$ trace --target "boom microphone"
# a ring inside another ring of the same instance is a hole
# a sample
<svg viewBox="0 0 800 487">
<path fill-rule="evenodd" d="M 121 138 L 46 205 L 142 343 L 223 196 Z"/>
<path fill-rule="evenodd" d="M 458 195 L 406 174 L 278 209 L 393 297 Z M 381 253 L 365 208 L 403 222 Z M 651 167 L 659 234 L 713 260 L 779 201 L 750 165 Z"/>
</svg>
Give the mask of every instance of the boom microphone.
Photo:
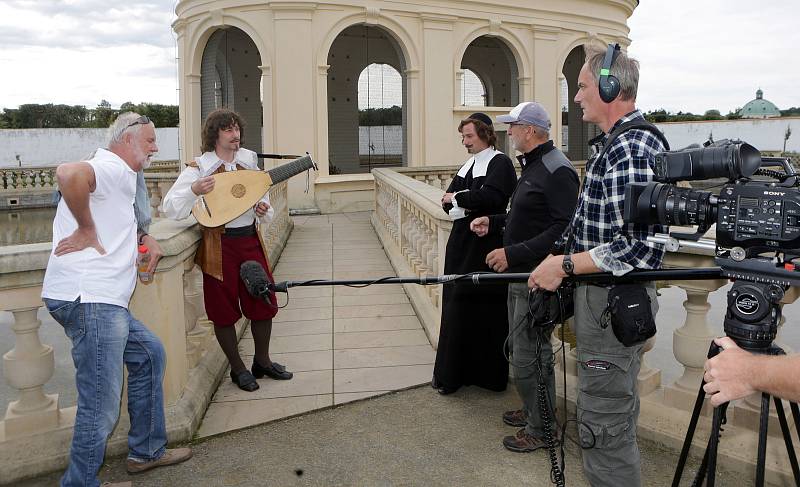
<svg viewBox="0 0 800 487">
<path fill-rule="evenodd" d="M 271 289 L 273 285 L 261 264 L 253 260 L 249 260 L 242 263 L 240 267 L 240 276 L 243 281 L 248 292 L 252 296 L 258 298 L 269 304 L 273 304 L 269 296 L 274 293 Z"/>
</svg>

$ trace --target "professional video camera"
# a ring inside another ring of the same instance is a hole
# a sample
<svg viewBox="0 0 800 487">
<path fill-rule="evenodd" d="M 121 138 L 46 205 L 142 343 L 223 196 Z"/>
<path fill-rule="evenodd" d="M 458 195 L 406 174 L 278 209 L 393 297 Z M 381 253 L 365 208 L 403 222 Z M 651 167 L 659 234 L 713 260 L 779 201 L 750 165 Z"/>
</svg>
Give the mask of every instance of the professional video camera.
<svg viewBox="0 0 800 487">
<path fill-rule="evenodd" d="M 652 240 L 666 245 L 667 249 L 674 251 L 683 246 L 713 248 L 716 262 L 725 276 L 754 283 L 736 285 L 730 296 L 725 331 L 744 348 L 767 348 L 774 338 L 780 313 L 776 304 L 782 297 L 786 286 L 800 285 L 800 275 L 792 261 L 800 255 L 800 193 L 798 189 L 798 177 L 787 159 L 761 157 L 760 152 L 750 145 L 739 141 L 722 140 L 705 146 L 659 153 L 656 157 L 654 183 L 630 183 L 626 188 L 624 218 L 628 223 L 676 225 L 698 225 L 698 231 L 693 234 L 676 233 L 655 236 Z M 719 177 L 728 179 L 717 196 L 711 192 L 678 187 L 670 183 Z M 712 225 L 716 223 L 716 241 L 712 244 L 700 239 Z M 752 325 L 756 328 L 735 329 L 731 319 Z M 783 168 L 783 172 L 763 168 L 778 165 Z M 753 175 L 766 176 L 768 180 L 752 180 Z"/>
<path fill-rule="evenodd" d="M 670 252 L 683 247 L 711 249 L 723 275 L 735 279 L 728 295 L 723 331 L 741 347 L 762 354 L 783 354 L 782 350 L 773 344 L 781 315 L 780 302 L 789 286 L 800 285 L 800 273 L 794 261 L 800 254 L 800 195 L 798 177 L 788 159 L 763 157 L 753 146 L 740 141 L 723 140 L 705 145 L 659 153 L 656 157 L 654 182 L 627 184 L 625 195 L 624 220 L 629 224 L 698 225 L 697 233 L 673 233 L 652 237 L 647 240 L 664 244 Z M 720 427 L 725 421 L 726 404 L 715 409 L 711 436 L 704 460 L 695 480 L 697 486 L 709 469 L 708 485 L 713 485 L 713 474 Z M 672 485 L 679 483 L 705 394 L 702 382 Z M 762 403 L 759 442 L 757 465 L 757 485 L 763 485 L 769 396 L 763 396 Z M 678 181 L 701 180 L 721 177 L 727 179 L 718 194 L 675 186 Z M 785 441 L 788 431 L 779 400 L 775 398 Z M 700 238 L 716 223 L 716 241 Z M 712 344 L 708 358 L 719 352 L 718 348 Z M 796 462 L 791 444 L 787 441 L 787 450 Z M 793 469 L 796 482 L 800 482 L 800 470 Z M 783 172 L 764 168 L 781 165 Z M 798 406 L 792 403 L 794 413 Z"/>
</svg>

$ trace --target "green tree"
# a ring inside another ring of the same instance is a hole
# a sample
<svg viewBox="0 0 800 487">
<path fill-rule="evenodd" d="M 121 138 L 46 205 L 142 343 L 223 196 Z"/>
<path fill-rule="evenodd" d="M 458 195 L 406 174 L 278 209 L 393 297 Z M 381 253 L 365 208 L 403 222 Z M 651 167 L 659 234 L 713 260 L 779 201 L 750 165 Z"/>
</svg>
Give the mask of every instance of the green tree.
<svg viewBox="0 0 800 487">
<path fill-rule="evenodd" d="M 800 107 L 792 107 L 784 110 L 780 110 L 781 116 L 782 117 L 789 117 L 800 116 Z"/>
<path fill-rule="evenodd" d="M 374 126 L 397 125 L 402 125 L 402 108 L 396 105 L 389 108 L 370 108 L 362 110 L 359 110 L 359 126 Z"/>
</svg>

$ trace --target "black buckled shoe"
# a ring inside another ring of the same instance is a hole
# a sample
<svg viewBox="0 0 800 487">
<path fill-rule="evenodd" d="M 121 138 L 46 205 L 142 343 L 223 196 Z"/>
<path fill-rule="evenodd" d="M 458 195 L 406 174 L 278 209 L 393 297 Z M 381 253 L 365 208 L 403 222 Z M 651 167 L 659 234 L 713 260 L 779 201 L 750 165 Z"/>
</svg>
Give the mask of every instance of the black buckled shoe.
<svg viewBox="0 0 800 487">
<path fill-rule="evenodd" d="M 260 388 L 256 381 L 256 379 L 251 372 L 247 370 L 243 370 L 236 375 L 232 370 L 230 375 L 233 382 L 241 389 L 248 392 L 252 392 Z"/>
<path fill-rule="evenodd" d="M 251 368 L 253 376 L 256 378 L 261 378 L 265 375 L 276 380 L 289 380 L 293 378 L 293 373 L 286 370 L 284 366 L 276 362 L 272 362 L 270 367 L 262 367 L 255 359 Z"/>
</svg>

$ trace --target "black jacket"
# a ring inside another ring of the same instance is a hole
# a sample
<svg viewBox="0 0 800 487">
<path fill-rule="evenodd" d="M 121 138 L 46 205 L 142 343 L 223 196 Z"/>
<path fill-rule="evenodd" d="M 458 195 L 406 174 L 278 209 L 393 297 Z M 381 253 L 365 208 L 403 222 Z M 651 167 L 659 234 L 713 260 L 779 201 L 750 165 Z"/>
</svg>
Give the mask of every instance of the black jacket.
<svg viewBox="0 0 800 487">
<path fill-rule="evenodd" d="M 507 272 L 529 272 L 547 256 L 553 244 L 561 235 L 573 216 L 577 201 L 579 186 L 579 178 L 573 166 L 563 153 L 555 147 L 552 141 L 548 141 L 530 152 L 518 157 L 522 168 L 522 172 L 511 200 L 511 207 L 507 214 L 491 215 L 489 232 L 503 232 L 503 243 L 509 267 Z"/>
</svg>

